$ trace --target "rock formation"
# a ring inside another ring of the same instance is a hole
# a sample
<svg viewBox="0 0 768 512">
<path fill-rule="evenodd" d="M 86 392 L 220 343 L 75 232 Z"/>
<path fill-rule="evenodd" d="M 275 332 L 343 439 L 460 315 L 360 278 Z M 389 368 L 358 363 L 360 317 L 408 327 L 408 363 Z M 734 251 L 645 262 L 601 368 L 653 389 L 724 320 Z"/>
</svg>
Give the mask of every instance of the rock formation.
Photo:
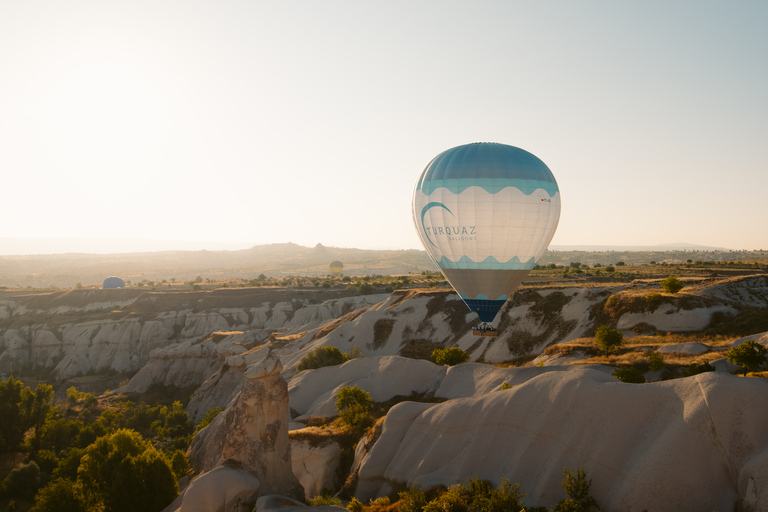
<svg viewBox="0 0 768 512">
<path fill-rule="evenodd" d="M 280 374 L 282 368 L 278 359 L 270 354 L 264 354 L 264 358 L 248 367 L 244 375 L 245 381 L 236 400 L 195 437 L 190 448 L 190 462 L 197 473 L 207 472 L 229 460 L 237 461 L 244 470 L 254 475 L 260 483 L 260 492 L 281 494 L 296 497 L 302 497 L 304 492 L 292 472 L 288 424 L 289 417 L 287 384 Z"/>
<path fill-rule="evenodd" d="M 359 453 L 359 481 L 356 496 L 362 501 L 391 492 L 393 484 L 426 487 L 464 483 L 468 477 L 477 476 L 498 484 L 502 476 L 521 484 L 529 504 L 551 506 L 565 496 L 561 486 L 563 467 L 584 467 L 592 481 L 592 492 L 603 510 L 731 510 L 739 500 L 744 510 L 768 510 L 768 445 L 764 436 L 768 428 L 768 383 L 762 379 L 746 379 L 714 372 L 683 379 L 640 385 L 623 383 L 595 369 L 572 367 L 567 371 L 545 372 L 509 389 L 435 405 L 408 402 L 395 406 L 386 417 L 381 436 L 368 453 Z"/>
</svg>

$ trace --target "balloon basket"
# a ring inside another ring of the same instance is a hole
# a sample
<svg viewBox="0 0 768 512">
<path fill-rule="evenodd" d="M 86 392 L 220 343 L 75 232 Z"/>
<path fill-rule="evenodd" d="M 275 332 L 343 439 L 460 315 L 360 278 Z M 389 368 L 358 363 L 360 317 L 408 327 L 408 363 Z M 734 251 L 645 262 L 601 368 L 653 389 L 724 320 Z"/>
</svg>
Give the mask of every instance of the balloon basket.
<svg viewBox="0 0 768 512">
<path fill-rule="evenodd" d="M 474 327 L 472 330 L 472 334 L 475 336 L 480 336 L 493 337 L 497 335 L 497 330 L 491 327 Z"/>
</svg>

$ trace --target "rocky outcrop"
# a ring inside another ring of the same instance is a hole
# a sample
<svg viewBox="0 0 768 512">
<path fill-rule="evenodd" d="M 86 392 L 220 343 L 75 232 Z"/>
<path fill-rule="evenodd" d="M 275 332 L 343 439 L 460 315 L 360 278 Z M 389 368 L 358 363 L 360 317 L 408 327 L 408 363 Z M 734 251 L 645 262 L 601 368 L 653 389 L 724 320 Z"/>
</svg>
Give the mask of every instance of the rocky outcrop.
<svg viewBox="0 0 768 512">
<path fill-rule="evenodd" d="M 357 496 L 362 501 L 391 492 L 394 484 L 426 488 L 465 482 L 467 477 L 476 476 L 498 484 L 503 476 L 522 485 L 528 504 L 551 506 L 564 497 L 561 483 L 563 467 L 584 467 L 592 481 L 592 492 L 603 510 L 731 510 L 739 500 L 743 510 L 768 510 L 768 447 L 763 433 L 768 429 L 768 409 L 761 406 L 768 398 L 768 384 L 762 379 L 748 379 L 712 372 L 684 379 L 639 385 L 622 383 L 604 373 L 587 368 L 572 367 L 567 371 L 545 372 L 507 390 L 436 404 L 405 403 L 395 406 L 387 415 L 380 438 L 368 453 L 360 453 Z"/>
<path fill-rule="evenodd" d="M 341 460 L 342 450 L 338 443 L 331 440 L 326 440 L 317 444 L 310 440 L 301 438 L 300 431 L 292 431 L 291 450 L 293 472 L 304 490 L 304 496 L 308 499 L 322 494 L 338 487 L 337 472 Z"/>
<path fill-rule="evenodd" d="M 164 512 L 209 512 L 213 511 L 226 512 L 239 512 L 244 505 L 250 504 L 251 509 L 260 488 L 260 482 L 254 475 L 241 469 L 225 465 L 220 466 L 200 475 L 191 482 L 182 493 Z"/>
<path fill-rule="evenodd" d="M 190 448 L 190 460 L 196 472 L 209 471 L 229 460 L 237 461 L 244 470 L 254 475 L 260 481 L 260 492 L 281 494 L 297 497 L 304 496 L 301 487 L 292 472 L 290 444 L 288 436 L 288 423 L 289 415 L 287 382 L 279 375 L 282 368 L 278 359 L 267 353 L 261 361 L 252 363 L 244 373 L 245 381 L 236 399 L 204 429 L 196 435 Z"/>
</svg>

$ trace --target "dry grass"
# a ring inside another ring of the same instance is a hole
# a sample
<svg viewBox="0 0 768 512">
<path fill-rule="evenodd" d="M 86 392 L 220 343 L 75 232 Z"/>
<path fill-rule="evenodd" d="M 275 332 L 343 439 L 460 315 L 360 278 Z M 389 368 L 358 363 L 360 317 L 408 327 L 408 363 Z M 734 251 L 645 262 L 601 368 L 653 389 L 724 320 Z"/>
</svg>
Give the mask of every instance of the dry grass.
<svg viewBox="0 0 768 512">
<path fill-rule="evenodd" d="M 565 343 L 550 346 L 542 353 L 546 355 L 566 355 L 577 352 L 581 352 L 591 356 L 585 359 L 567 364 L 600 364 L 613 366 L 626 365 L 641 366 L 647 364 L 647 354 L 657 350 L 663 346 L 695 342 L 704 344 L 712 348 L 725 347 L 735 338 L 721 335 L 669 334 L 661 336 L 638 336 L 624 339 L 621 349 L 615 354 L 602 354 L 593 338 L 582 338 Z M 725 357 L 725 350 L 711 350 L 705 353 L 695 355 L 680 353 L 664 353 L 664 364 L 670 366 L 685 366 L 706 363 Z"/>
</svg>

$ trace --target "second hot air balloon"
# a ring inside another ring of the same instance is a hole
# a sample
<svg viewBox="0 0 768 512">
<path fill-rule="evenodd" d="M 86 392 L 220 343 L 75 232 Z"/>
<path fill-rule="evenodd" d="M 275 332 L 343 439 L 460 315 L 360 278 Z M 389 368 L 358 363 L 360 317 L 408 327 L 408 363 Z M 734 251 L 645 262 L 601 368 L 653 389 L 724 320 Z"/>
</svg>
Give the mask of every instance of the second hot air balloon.
<svg viewBox="0 0 768 512">
<path fill-rule="evenodd" d="M 521 148 L 497 143 L 473 143 L 452 148 L 436 156 L 424 169 L 415 186 L 412 203 L 413 217 L 419 236 L 427 252 L 470 309 L 478 314 L 482 323 L 474 334 L 496 334 L 490 324 L 506 301 L 533 268 L 553 238 L 560 217 L 560 192 L 552 172 L 539 158 Z"/>
</svg>

